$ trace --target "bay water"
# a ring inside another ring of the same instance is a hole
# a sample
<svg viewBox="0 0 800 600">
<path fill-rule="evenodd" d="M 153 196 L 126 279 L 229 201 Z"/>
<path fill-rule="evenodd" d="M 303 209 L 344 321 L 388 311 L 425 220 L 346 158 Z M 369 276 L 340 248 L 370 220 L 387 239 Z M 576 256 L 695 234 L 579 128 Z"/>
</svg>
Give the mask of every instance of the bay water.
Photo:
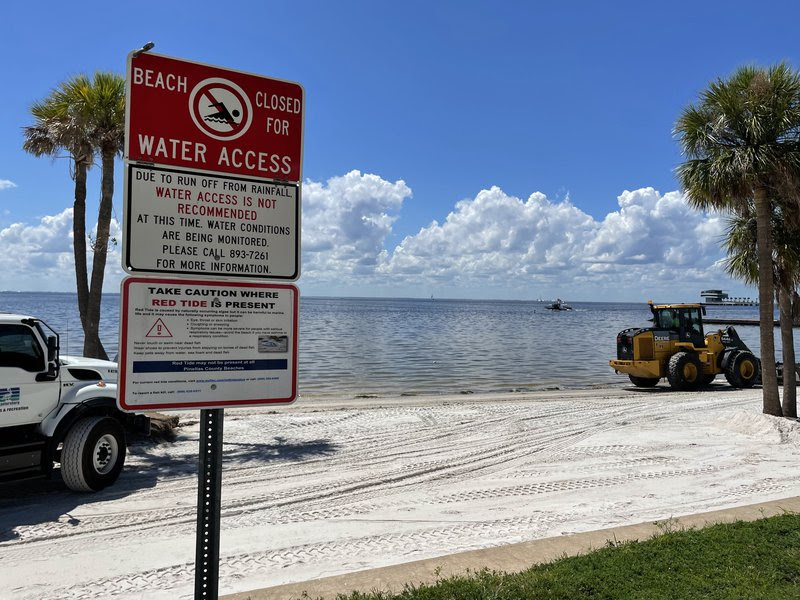
<svg viewBox="0 0 800 600">
<path fill-rule="evenodd" d="M 645 303 L 596 303 L 570 302 L 573 311 L 550 311 L 539 301 L 465 300 L 390 298 L 330 298 L 301 296 L 299 331 L 299 391 L 301 396 L 354 398 L 405 395 L 523 391 L 552 388 L 582 388 L 629 383 L 627 376 L 616 375 L 607 363 L 616 353 L 616 333 L 628 327 L 649 326 L 650 311 Z M 75 293 L 0 292 L 0 311 L 39 316 L 61 335 L 62 353 L 81 355 L 83 340 Z M 118 293 L 103 296 L 100 337 L 110 358 L 118 353 L 120 299 Z M 758 318 L 758 307 L 707 307 L 707 318 Z M 759 355 L 758 327 L 742 326 L 736 330 L 752 350 Z M 780 335 L 776 327 L 776 346 L 780 351 Z M 707 332 L 718 326 L 706 325 Z"/>
</svg>

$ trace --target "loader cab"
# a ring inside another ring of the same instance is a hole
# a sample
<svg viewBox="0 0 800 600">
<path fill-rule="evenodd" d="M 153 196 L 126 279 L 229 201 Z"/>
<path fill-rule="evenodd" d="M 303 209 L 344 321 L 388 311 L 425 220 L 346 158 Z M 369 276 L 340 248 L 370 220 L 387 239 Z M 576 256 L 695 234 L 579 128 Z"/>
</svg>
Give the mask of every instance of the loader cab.
<svg viewBox="0 0 800 600">
<path fill-rule="evenodd" d="M 705 311 L 704 307 L 700 305 L 649 305 L 653 314 L 653 323 L 656 328 L 668 330 L 677 333 L 678 341 L 691 343 L 696 347 L 705 347 L 705 341 L 702 318 Z"/>
</svg>

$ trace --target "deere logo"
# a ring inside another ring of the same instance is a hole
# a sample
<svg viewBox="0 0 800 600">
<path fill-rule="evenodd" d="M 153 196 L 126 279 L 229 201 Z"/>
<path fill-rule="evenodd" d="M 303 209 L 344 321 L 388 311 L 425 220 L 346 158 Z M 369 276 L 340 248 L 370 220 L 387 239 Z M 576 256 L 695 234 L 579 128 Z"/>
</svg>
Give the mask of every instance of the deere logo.
<svg viewBox="0 0 800 600">
<path fill-rule="evenodd" d="M 11 388 L 0 388 L 0 405 L 7 403 L 18 403 L 20 399 L 20 387 L 13 387 Z"/>
</svg>

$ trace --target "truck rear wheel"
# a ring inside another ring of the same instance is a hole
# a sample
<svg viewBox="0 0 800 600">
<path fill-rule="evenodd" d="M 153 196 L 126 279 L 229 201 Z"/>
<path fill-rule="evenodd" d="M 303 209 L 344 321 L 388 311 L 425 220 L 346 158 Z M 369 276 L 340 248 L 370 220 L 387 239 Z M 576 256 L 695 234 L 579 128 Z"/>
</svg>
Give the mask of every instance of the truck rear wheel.
<svg viewBox="0 0 800 600">
<path fill-rule="evenodd" d="M 667 377 L 671 387 L 677 390 L 695 390 L 701 385 L 702 369 L 699 359 L 696 354 L 688 352 L 678 352 L 670 358 L 667 371 Z"/>
<path fill-rule="evenodd" d="M 126 453 L 126 446 L 124 430 L 119 422 L 109 417 L 94 416 L 84 418 L 76 422 L 68 432 L 64 441 L 61 456 L 61 471 L 64 482 L 73 491 L 85 492 L 98 491 L 112 484 L 118 477 L 123 467 Z"/>
<path fill-rule="evenodd" d="M 644 388 L 655 387 L 658 383 L 661 378 L 651 378 L 634 376 L 629 374 L 629 379 L 635 386 L 640 387 L 646 387 Z"/>
<path fill-rule="evenodd" d="M 729 359 L 725 371 L 725 375 L 726 379 L 731 386 L 738 388 L 749 388 L 753 386 L 758 378 L 760 368 L 758 360 L 750 351 L 737 351 Z"/>
</svg>

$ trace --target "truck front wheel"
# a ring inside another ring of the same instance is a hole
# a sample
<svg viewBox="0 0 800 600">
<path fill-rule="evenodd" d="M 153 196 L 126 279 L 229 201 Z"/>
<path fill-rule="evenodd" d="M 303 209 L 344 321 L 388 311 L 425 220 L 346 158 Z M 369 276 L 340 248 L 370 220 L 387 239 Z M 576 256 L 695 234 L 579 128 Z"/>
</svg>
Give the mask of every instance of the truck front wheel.
<svg viewBox="0 0 800 600">
<path fill-rule="evenodd" d="M 61 471 L 64 482 L 73 491 L 85 492 L 98 491 L 112 484 L 118 477 L 123 467 L 126 453 L 126 446 L 124 430 L 118 421 L 109 417 L 94 416 L 84 418 L 76 422 L 66 435 L 61 454 Z"/>
</svg>

